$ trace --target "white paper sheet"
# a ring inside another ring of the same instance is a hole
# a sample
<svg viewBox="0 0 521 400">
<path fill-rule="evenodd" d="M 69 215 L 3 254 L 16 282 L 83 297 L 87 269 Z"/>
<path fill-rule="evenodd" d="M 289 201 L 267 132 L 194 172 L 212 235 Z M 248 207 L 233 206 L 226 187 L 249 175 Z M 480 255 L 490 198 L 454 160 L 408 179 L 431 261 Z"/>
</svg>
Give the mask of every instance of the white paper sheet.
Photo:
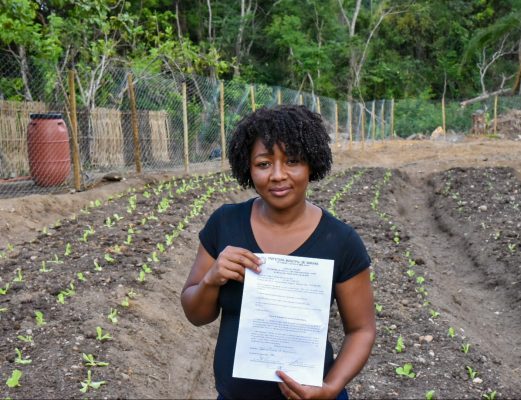
<svg viewBox="0 0 521 400">
<path fill-rule="evenodd" d="M 281 381 L 274 371 L 281 370 L 301 384 L 322 386 L 324 361 L 328 327 L 332 278 L 334 262 L 331 260 L 267 254 L 255 254 L 266 261 L 261 265 L 262 271 L 259 275 L 246 269 L 237 343 L 234 361 L 233 377 L 273 381 Z"/>
</svg>

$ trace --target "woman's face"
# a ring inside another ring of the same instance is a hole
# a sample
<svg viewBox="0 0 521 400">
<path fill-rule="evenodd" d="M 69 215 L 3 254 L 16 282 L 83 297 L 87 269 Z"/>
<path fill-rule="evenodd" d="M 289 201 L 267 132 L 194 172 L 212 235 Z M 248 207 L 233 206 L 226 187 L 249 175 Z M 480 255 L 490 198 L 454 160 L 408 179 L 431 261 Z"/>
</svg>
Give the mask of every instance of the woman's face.
<svg viewBox="0 0 521 400">
<path fill-rule="evenodd" d="M 278 209 L 282 209 L 287 208 L 305 201 L 306 191 L 309 182 L 310 170 L 309 165 L 303 160 L 296 157 L 288 156 L 284 150 L 284 146 L 274 145 L 271 151 L 266 148 L 261 139 L 257 139 L 254 143 L 251 154 L 250 161 L 250 171 L 252 180 L 258 194 L 271 206 Z"/>
</svg>

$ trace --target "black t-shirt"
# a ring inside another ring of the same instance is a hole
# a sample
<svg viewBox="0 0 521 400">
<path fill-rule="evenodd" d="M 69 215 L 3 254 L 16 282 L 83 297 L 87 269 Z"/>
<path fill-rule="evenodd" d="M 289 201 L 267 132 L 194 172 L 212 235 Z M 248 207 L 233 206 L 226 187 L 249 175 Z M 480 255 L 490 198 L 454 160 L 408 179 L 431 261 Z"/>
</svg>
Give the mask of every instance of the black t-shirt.
<svg viewBox="0 0 521 400">
<path fill-rule="evenodd" d="M 214 372 L 217 391 L 226 399 L 245 398 L 274 399 L 284 399 L 276 382 L 245 379 L 232 377 L 233 366 L 238 330 L 242 299 L 243 283 L 231 280 L 221 287 L 219 295 L 219 305 L 222 311 L 220 328 L 214 358 Z M 369 266 L 371 261 L 362 240 L 352 227 L 335 218 L 325 210 L 322 210 L 322 216 L 316 229 L 304 243 L 289 255 L 294 256 L 328 259 L 334 260 L 334 266 L 331 305 L 334 298 L 335 283 L 343 282 L 357 274 Z M 262 253 L 255 239 L 250 222 L 254 198 L 242 203 L 223 205 L 212 214 L 199 236 L 202 245 L 215 260 L 223 249 L 228 245 L 244 248 L 256 253 Z M 333 363 L 333 352 L 331 344 L 327 340 L 324 375 L 328 372 Z"/>
</svg>

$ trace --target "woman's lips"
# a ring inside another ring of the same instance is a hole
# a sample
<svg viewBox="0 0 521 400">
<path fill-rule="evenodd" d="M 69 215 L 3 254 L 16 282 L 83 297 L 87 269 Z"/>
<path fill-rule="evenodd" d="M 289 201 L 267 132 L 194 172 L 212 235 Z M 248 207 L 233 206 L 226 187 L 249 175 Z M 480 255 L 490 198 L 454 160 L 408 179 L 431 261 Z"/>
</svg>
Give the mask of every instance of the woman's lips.
<svg viewBox="0 0 521 400">
<path fill-rule="evenodd" d="M 275 196 L 281 197 L 286 195 L 290 190 L 290 188 L 288 187 L 282 187 L 278 188 L 278 187 L 276 188 L 272 188 L 270 189 L 270 193 L 271 193 Z"/>
</svg>

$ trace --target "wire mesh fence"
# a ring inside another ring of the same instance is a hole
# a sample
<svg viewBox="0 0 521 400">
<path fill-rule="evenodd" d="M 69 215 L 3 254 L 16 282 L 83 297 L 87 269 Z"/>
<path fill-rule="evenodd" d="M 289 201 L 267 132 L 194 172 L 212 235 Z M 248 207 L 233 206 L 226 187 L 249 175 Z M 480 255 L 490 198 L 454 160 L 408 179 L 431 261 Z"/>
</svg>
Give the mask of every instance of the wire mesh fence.
<svg viewBox="0 0 521 400">
<path fill-rule="evenodd" d="M 253 110 L 283 104 L 301 104 L 321 114 L 335 149 L 341 152 L 357 142 L 363 145 L 415 134 L 428 134 L 442 125 L 446 132 L 469 133 L 476 129 L 477 115 L 484 126 L 481 133 L 496 133 L 499 116 L 521 108 L 520 97 L 490 98 L 463 108 L 455 101 L 447 102 L 443 116 L 440 102 L 412 99 L 403 100 L 343 101 L 285 88 L 231 81 L 221 81 L 199 76 L 177 73 L 155 73 L 114 67 L 100 71 L 62 71 L 35 61 L 27 71 L 23 71 L 14 63 L 0 66 L 0 198 L 37 193 L 50 193 L 84 189 L 109 172 L 123 174 L 157 171 L 172 171 L 187 173 L 200 168 L 218 170 L 226 167 L 223 160 L 227 141 L 237 122 Z"/>
</svg>

